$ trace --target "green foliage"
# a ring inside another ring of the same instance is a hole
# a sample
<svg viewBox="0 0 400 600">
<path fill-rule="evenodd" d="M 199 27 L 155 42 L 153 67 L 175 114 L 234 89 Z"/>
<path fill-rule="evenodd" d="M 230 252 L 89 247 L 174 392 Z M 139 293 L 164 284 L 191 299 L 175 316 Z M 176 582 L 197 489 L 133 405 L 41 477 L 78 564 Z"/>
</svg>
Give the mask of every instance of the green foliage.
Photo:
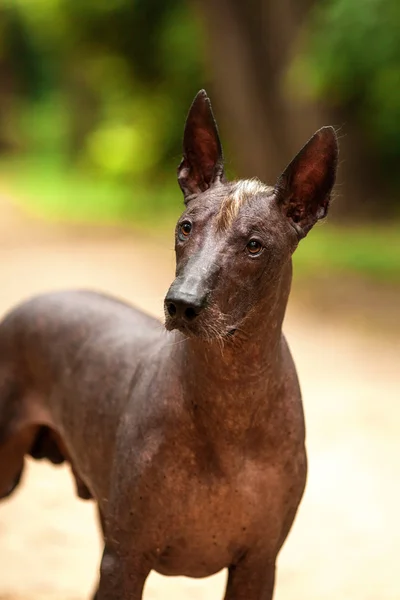
<svg viewBox="0 0 400 600">
<path fill-rule="evenodd" d="M 17 116 L 22 146 L 28 154 L 59 154 L 82 171 L 111 181 L 135 184 L 158 180 L 161 186 L 166 171 L 179 160 L 176 154 L 180 147 L 184 115 L 203 77 L 200 53 L 200 27 L 188 4 L 178 0 L 87 0 L 80 2 L 65 0 L 0 0 L 0 56 L 5 55 L 7 68 L 17 80 L 13 93 L 20 108 Z M 0 122 L 0 138 L 3 129 Z M 2 84 L 0 72 L 0 92 Z"/>
<path fill-rule="evenodd" d="M 15 203 L 19 204 L 25 211 L 36 217 L 45 218 L 46 220 L 98 224 L 125 224 L 131 222 L 137 225 L 152 225 L 152 229 L 164 229 L 167 223 L 172 229 L 176 217 L 183 208 L 182 196 L 174 177 L 161 188 L 150 184 L 146 186 L 133 186 L 123 181 L 113 180 L 101 174 L 94 178 L 84 170 L 68 169 L 64 161 L 57 156 L 41 156 L 9 159 L 0 163 L 0 179 Z"/>
<path fill-rule="evenodd" d="M 295 68 L 298 77 L 310 94 L 323 99 L 326 104 L 344 109 L 362 129 L 366 140 L 379 148 L 380 166 L 386 169 L 391 176 L 400 179 L 399 172 L 392 170 L 400 158 L 400 3 L 396 0 L 327 0 L 316 4 L 313 16 L 308 25 L 308 41 L 306 54 L 296 60 Z"/>
</svg>

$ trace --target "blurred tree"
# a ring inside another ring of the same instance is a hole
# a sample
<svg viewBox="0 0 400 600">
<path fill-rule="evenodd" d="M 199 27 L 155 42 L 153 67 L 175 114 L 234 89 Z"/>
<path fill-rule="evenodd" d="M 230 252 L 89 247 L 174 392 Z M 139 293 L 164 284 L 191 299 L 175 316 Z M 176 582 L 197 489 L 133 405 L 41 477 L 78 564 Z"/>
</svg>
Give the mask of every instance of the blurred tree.
<svg viewBox="0 0 400 600">
<path fill-rule="evenodd" d="M 110 177 L 149 180 L 163 172 L 166 165 L 177 161 L 176 153 L 181 141 L 182 125 L 188 107 L 203 78 L 202 71 L 200 29 L 189 6 L 179 0 L 87 0 L 81 3 L 64 0 L 42 0 L 39 5 L 28 0 L 0 0 L 0 9 L 4 16 L 0 23 L 4 33 L 2 44 L 7 61 L 7 74 L 17 75 L 24 84 L 32 78 L 36 81 L 35 94 L 27 94 L 26 89 L 13 86 L 12 95 L 22 114 L 32 152 L 40 148 L 50 153 L 62 152 L 82 168 L 99 170 Z M 8 121 L 11 103 L 3 101 L 4 124 Z M 27 60 L 24 69 L 18 68 L 23 54 Z M 0 89 L 6 94 L 6 78 L 4 74 Z M 51 131 L 50 122 L 60 130 Z M 0 78 L 2 52 L 0 47 Z"/>
<path fill-rule="evenodd" d="M 32 50 L 17 12 L 14 8 L 0 5 L 0 152 L 16 151 L 22 144 L 18 124 L 18 106 L 15 101 L 18 96 L 22 94 L 33 95 L 39 75 L 32 60 Z"/>
<path fill-rule="evenodd" d="M 234 127 L 228 127 L 236 161 L 243 175 L 250 176 L 255 174 L 264 180 L 272 182 L 321 121 L 320 110 L 308 101 L 295 101 L 285 92 L 284 77 L 293 57 L 293 41 L 297 39 L 301 26 L 307 18 L 312 0 L 281 0 L 277 2 L 267 2 L 263 0 L 205 0 L 197 7 L 205 15 L 205 32 L 208 39 L 208 64 L 214 73 L 214 82 L 226 127 L 234 122 Z"/>
<path fill-rule="evenodd" d="M 198 7 L 205 17 L 205 31 L 209 41 L 208 63 L 215 75 L 215 85 L 226 124 L 235 123 L 229 130 L 237 163 L 244 175 L 255 174 L 268 181 L 272 181 L 292 155 L 317 127 L 327 123 L 333 124 L 340 129 L 342 155 L 346 158 L 341 163 L 335 213 L 347 216 L 379 216 L 386 218 L 399 211 L 397 195 L 400 190 L 400 173 L 396 167 L 400 157 L 400 5 L 399 0 L 326 0 L 319 4 L 310 0 L 246 0 L 204 0 Z"/>
<path fill-rule="evenodd" d="M 77 3 L 66 0 L 0 0 L 0 151 L 23 149 L 36 156 L 40 153 L 67 158 L 70 166 L 123 182 L 162 183 L 165 172 L 178 164 L 183 122 L 193 96 L 200 87 L 212 85 L 210 92 L 237 171 L 243 176 L 257 176 L 272 183 L 296 151 L 318 127 L 330 122 L 340 129 L 343 162 L 336 211 L 348 215 L 349 211 L 387 216 L 397 210 L 394 199 L 400 188 L 400 174 L 396 166 L 400 156 L 400 3 L 396 0 L 252 0 L 185 0 L 86 0 Z"/>
<path fill-rule="evenodd" d="M 354 199 L 353 203 L 358 212 L 364 208 L 371 215 L 387 218 L 393 213 L 400 215 L 398 196 L 400 189 L 400 173 L 397 167 L 400 160 L 400 3 L 395 0 L 326 0 L 316 5 L 308 24 L 306 52 L 299 56 L 294 68 L 307 83 L 308 96 L 318 101 L 323 101 L 339 122 L 343 123 L 344 143 L 346 150 L 345 174 L 348 181 L 348 196 Z"/>
</svg>

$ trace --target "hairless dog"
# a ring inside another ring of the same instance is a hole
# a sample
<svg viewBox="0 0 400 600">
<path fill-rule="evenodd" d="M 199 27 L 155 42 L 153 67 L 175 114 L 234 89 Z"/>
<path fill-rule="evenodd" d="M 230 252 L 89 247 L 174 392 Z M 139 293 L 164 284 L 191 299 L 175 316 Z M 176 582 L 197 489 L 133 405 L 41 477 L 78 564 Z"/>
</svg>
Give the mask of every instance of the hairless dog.
<svg viewBox="0 0 400 600">
<path fill-rule="evenodd" d="M 0 496 L 7 497 L 20 482 L 25 455 L 70 463 L 79 497 L 96 499 L 105 538 L 97 600 L 142 600 L 145 581 L 152 569 L 169 576 L 206 577 L 228 567 L 229 575 L 224 600 L 270 600 L 273 594 L 276 558 L 291 527 L 304 490 L 307 470 L 304 421 L 298 378 L 281 328 L 291 284 L 291 255 L 315 223 L 326 215 L 336 174 L 338 147 L 334 129 L 326 126 L 315 133 L 271 188 L 257 180 L 226 181 L 221 144 L 209 99 L 203 90 L 194 99 L 185 125 L 182 161 L 178 169 L 178 180 L 184 196 L 185 209 L 175 228 L 176 276 L 165 298 L 165 330 L 156 319 L 108 296 L 84 291 L 70 291 L 39 296 L 15 308 L 0 324 Z"/>
</svg>

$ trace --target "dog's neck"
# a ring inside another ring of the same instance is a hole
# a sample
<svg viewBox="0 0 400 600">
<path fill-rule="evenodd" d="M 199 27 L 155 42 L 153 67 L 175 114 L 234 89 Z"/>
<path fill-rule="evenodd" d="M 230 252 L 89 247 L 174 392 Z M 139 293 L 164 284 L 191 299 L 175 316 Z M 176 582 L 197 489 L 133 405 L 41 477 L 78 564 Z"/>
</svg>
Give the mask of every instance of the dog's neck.
<svg viewBox="0 0 400 600">
<path fill-rule="evenodd" d="M 226 429 L 231 426 L 236 433 L 247 426 L 255 411 L 260 412 L 260 402 L 265 403 L 266 398 L 280 382 L 281 359 L 282 325 L 290 289 L 292 268 L 289 261 L 281 275 L 280 280 L 275 283 L 270 293 L 261 306 L 256 307 L 233 336 L 225 341 L 217 340 L 210 342 L 192 338 L 185 339 L 175 347 L 181 366 L 181 381 L 188 404 L 195 407 L 202 419 L 210 420 L 209 427 Z"/>
</svg>

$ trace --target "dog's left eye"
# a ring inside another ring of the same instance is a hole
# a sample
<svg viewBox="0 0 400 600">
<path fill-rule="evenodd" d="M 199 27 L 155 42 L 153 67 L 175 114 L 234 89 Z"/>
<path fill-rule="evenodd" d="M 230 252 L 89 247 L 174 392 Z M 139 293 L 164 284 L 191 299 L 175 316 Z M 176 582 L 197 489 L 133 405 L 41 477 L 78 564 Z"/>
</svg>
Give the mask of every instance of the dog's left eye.
<svg viewBox="0 0 400 600">
<path fill-rule="evenodd" d="M 182 238 L 180 239 L 185 239 L 190 235 L 192 228 L 192 226 L 190 222 L 186 221 L 182 223 L 181 223 L 179 227 L 179 236 Z"/>
<path fill-rule="evenodd" d="M 263 248 L 262 243 L 255 239 L 251 239 L 248 243 L 246 247 L 249 254 L 253 256 L 259 255 L 262 252 Z"/>
</svg>

